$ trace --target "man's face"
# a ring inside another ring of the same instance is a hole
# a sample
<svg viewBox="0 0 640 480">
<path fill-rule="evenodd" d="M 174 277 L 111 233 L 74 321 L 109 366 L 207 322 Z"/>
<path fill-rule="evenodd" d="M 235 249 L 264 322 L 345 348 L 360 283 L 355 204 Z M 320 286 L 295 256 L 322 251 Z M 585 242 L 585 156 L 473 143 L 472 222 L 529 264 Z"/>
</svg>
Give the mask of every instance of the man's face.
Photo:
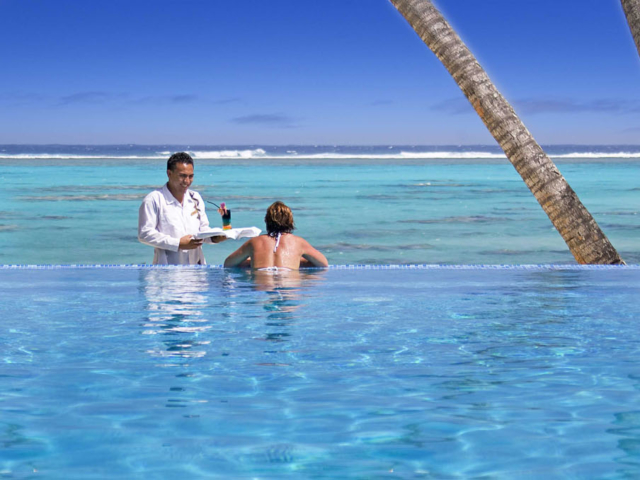
<svg viewBox="0 0 640 480">
<path fill-rule="evenodd" d="M 180 193 L 184 195 L 193 182 L 194 174 L 194 170 L 193 165 L 190 165 L 181 163 L 177 163 L 174 167 L 174 170 L 167 170 L 168 181 L 171 192 Z"/>
</svg>

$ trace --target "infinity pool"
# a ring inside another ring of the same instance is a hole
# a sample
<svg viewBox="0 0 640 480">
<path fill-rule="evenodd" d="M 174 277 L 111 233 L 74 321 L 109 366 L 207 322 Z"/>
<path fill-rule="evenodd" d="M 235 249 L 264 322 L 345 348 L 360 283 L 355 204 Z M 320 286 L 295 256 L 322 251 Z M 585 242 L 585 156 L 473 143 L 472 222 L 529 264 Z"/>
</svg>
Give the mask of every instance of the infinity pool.
<svg viewBox="0 0 640 480">
<path fill-rule="evenodd" d="M 529 267 L 493 268 L 461 267 L 401 267 L 336 268 L 288 274 L 252 273 L 210 268 L 128 267 L 0 267 L 0 478 L 376 478 L 640 478 L 640 267 Z"/>
</svg>

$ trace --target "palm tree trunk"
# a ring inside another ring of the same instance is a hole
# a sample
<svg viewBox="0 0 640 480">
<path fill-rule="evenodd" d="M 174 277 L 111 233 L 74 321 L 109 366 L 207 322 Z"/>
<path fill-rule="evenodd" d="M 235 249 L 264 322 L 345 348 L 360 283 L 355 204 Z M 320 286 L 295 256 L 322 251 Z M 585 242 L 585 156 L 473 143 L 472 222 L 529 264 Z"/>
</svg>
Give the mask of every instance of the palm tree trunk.
<svg viewBox="0 0 640 480">
<path fill-rule="evenodd" d="M 640 56 L 640 0 L 621 0 L 622 6 L 626 15 L 629 26 L 633 37 L 639 54 Z"/>
<path fill-rule="evenodd" d="M 506 100 L 498 91 L 473 55 L 440 13 L 429 0 L 390 0 L 414 29 L 428 47 L 433 51 L 453 77 L 474 108 L 549 217 L 551 221 L 563 238 L 577 261 L 582 264 L 624 264 L 622 259 L 557 168 L 534 139 Z"/>
</svg>

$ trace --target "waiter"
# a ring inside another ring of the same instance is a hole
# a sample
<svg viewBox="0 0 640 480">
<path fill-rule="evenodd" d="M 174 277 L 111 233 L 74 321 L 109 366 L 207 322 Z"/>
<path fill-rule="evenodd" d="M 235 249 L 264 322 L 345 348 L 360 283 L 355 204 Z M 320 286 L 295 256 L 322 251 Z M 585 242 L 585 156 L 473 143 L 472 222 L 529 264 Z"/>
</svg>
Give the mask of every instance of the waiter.
<svg viewBox="0 0 640 480">
<path fill-rule="evenodd" d="M 192 157 L 184 152 L 174 153 L 168 160 L 167 165 L 168 182 L 162 187 L 148 194 L 143 201 L 139 211 L 138 238 L 140 242 L 154 247 L 154 255 L 153 264 L 194 265 L 206 263 L 202 248 L 202 243 L 218 243 L 227 239 L 222 236 L 212 237 L 205 240 L 197 240 L 193 237 L 201 231 L 209 228 L 209 221 L 205 212 L 205 203 L 199 193 L 189 189 L 194 179 L 194 163 Z M 219 209 L 218 213 L 223 214 L 225 210 Z"/>
</svg>

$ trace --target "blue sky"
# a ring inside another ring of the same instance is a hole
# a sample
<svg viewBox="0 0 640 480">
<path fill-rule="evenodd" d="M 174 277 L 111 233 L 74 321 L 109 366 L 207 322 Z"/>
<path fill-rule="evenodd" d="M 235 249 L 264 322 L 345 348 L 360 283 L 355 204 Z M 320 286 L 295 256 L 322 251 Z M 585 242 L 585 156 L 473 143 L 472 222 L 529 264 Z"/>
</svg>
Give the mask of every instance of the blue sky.
<svg viewBox="0 0 640 480">
<path fill-rule="evenodd" d="M 4 64 L 0 78 L 0 143 L 156 144 L 160 143 L 228 145 L 271 144 L 375 145 L 380 144 L 496 144 L 445 69 L 387 0 L 0 0 L 0 56 Z M 437 5 L 541 144 L 640 144 L 640 61 L 618 0 L 434 0 Z"/>
</svg>

